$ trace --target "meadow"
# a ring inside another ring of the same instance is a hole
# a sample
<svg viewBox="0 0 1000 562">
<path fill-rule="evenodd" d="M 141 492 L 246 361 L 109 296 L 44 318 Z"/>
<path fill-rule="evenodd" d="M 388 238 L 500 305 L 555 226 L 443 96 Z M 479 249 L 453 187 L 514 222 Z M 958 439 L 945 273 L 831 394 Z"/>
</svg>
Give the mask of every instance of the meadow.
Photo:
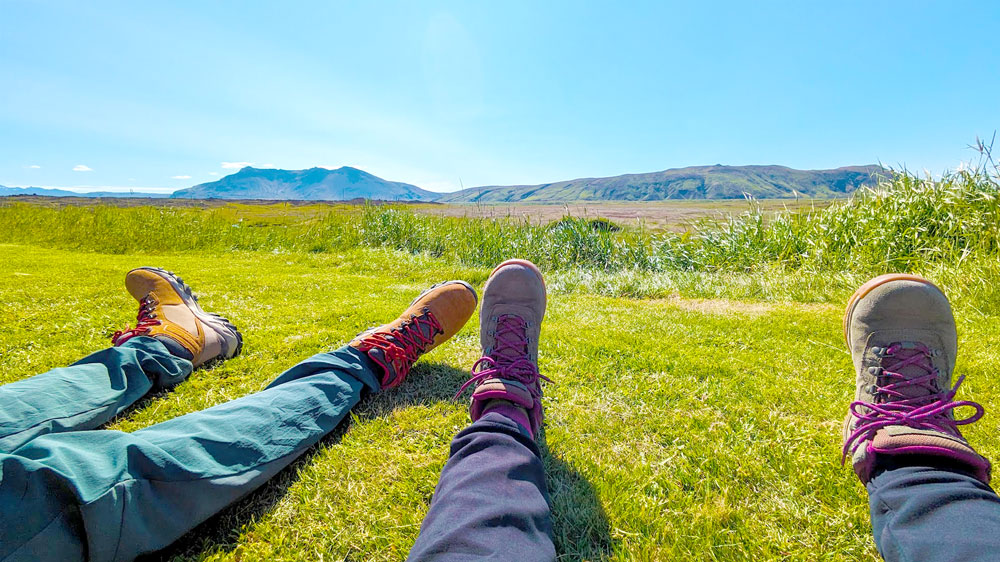
<svg viewBox="0 0 1000 562">
<path fill-rule="evenodd" d="M 988 415 L 965 433 L 985 456 L 1000 460 L 997 434 L 1000 393 L 992 382 L 1000 363 L 1000 197 L 997 169 L 986 165 L 933 179 L 904 174 L 848 200 L 776 210 L 751 201 L 727 217 L 692 218 L 683 229 L 654 227 L 637 220 L 611 229 L 594 214 L 543 221 L 515 216 L 450 216 L 397 206 L 224 205 L 200 207 L 0 204 L 0 384 L 67 364 L 107 345 L 110 334 L 134 320 L 135 304 L 121 286 L 126 270 L 150 264 L 177 271 L 200 293 L 204 307 L 226 314 L 247 338 L 243 356 L 198 372 L 173 391 L 152 396 L 107 427 L 130 431 L 255 392 L 296 361 L 346 342 L 361 330 L 394 318 L 420 290 L 437 281 L 462 278 L 480 289 L 493 265 L 512 256 L 531 259 L 543 268 L 551 292 L 540 345 L 540 371 L 555 382 L 544 389 L 547 426 L 542 439 L 560 560 L 876 560 L 865 492 L 850 469 L 840 466 L 840 426 L 853 393 L 854 376 L 841 331 L 842 306 L 855 287 L 876 274 L 901 270 L 929 276 L 952 298 L 961 337 L 957 373 L 968 376 L 958 397 L 982 402 Z M 366 399 L 343 426 L 262 489 L 223 512 L 150 560 L 403 560 L 417 534 L 454 434 L 468 423 L 467 403 L 451 399 L 479 354 L 476 316 L 456 338 L 422 359 L 404 386 Z"/>
</svg>

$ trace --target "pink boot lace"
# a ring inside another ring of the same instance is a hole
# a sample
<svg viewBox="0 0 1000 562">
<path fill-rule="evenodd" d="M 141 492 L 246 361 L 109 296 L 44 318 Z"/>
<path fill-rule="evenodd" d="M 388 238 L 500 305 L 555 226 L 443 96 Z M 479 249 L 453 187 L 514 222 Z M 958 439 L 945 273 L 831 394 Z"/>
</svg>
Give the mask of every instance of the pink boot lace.
<svg viewBox="0 0 1000 562">
<path fill-rule="evenodd" d="M 965 376 L 960 377 L 951 390 L 941 390 L 938 385 L 938 371 L 933 365 L 931 358 L 935 353 L 923 344 L 903 342 L 892 344 L 880 352 L 882 365 L 878 373 L 882 387 L 877 384 L 871 389 L 878 402 L 874 403 L 855 401 L 850 404 L 850 412 L 859 419 L 856 429 L 847 439 L 842 450 L 842 463 L 863 443 L 871 441 L 878 430 L 888 426 L 906 426 L 916 429 L 936 431 L 960 437 L 958 426 L 970 424 L 980 419 L 984 414 L 984 409 L 980 404 L 970 401 L 952 401 Z M 976 409 L 975 413 L 964 419 L 953 419 L 953 410 L 963 406 L 970 406 Z"/>
<path fill-rule="evenodd" d="M 537 365 L 530 359 L 527 337 L 527 324 L 521 317 L 514 315 L 503 315 L 498 318 L 495 337 L 496 341 L 490 355 L 485 356 L 476 361 L 472 369 L 472 377 L 463 384 L 456 395 L 456 399 L 468 388 L 473 385 L 478 386 L 490 379 L 500 379 L 519 383 L 526 388 L 532 398 L 532 406 L 527 409 L 533 425 L 532 432 L 541 426 L 542 418 L 540 380 L 552 381 L 539 373 Z"/>
</svg>

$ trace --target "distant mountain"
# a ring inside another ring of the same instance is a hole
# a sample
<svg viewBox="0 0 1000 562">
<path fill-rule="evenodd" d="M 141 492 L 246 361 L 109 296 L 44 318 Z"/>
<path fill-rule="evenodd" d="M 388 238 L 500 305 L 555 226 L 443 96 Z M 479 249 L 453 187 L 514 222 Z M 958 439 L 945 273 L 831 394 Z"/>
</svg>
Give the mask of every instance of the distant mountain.
<svg viewBox="0 0 1000 562">
<path fill-rule="evenodd" d="M 77 192 L 60 189 L 32 187 L 18 188 L 0 186 L 0 197 L 5 196 L 27 195 L 34 196 L 67 197 L 117 198 L 167 198 L 171 194 L 158 193 L 136 192 Z"/>
<path fill-rule="evenodd" d="M 822 198 L 845 196 L 861 186 L 877 184 L 877 176 L 888 176 L 892 172 L 877 165 L 844 167 L 831 170 L 797 170 L 781 166 L 728 166 L 717 165 L 689 167 L 642 174 L 632 174 L 603 178 L 585 178 L 538 185 L 492 186 L 473 188 L 442 195 L 437 201 L 444 203 L 478 202 L 483 203 L 522 202 L 619 201 L 650 201 L 684 199 L 716 199 L 741 198 L 746 194 L 759 198 L 779 198 L 799 196 Z"/>
<path fill-rule="evenodd" d="M 347 200 L 359 198 L 368 199 L 414 201 L 435 201 L 440 195 L 409 184 L 384 180 L 361 170 L 349 167 L 343 167 L 333 170 L 318 168 L 301 170 L 261 169 L 246 166 L 237 172 L 213 182 L 205 183 L 174 192 L 172 198 L 211 199 L 319 200 Z"/>
<path fill-rule="evenodd" d="M 81 194 L 72 192 L 66 190 L 34 187 L 17 188 L 0 186 L 0 196 L 17 195 L 30 195 L 53 196 L 59 197 L 64 196 L 78 196 Z"/>
</svg>

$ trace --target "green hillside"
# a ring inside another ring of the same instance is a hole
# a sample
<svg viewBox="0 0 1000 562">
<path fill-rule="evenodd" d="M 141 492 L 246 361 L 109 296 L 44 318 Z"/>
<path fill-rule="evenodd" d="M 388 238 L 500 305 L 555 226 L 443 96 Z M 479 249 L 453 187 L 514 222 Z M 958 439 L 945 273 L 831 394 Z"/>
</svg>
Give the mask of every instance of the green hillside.
<svg viewBox="0 0 1000 562">
<path fill-rule="evenodd" d="M 603 178 L 585 178 L 539 185 L 503 186 L 487 186 L 467 189 L 440 197 L 439 202 L 464 203 L 607 201 L 652 201 L 676 199 L 722 199 L 741 198 L 748 194 L 757 198 L 786 198 L 800 196 L 819 198 L 839 197 L 849 194 L 863 185 L 875 185 L 878 176 L 887 177 L 891 172 L 877 165 L 844 167 L 830 170 L 797 170 L 781 166 L 728 166 L 716 165 L 681 168 L 642 174 L 632 174 Z"/>
</svg>

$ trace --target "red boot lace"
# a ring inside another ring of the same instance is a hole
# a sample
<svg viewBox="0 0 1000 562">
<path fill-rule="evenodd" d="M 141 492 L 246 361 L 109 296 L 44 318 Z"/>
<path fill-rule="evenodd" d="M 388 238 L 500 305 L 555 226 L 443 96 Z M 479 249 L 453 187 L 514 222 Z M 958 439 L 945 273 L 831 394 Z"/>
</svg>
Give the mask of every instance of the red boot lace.
<svg viewBox="0 0 1000 562">
<path fill-rule="evenodd" d="M 156 315 L 153 311 L 157 303 L 151 293 L 141 299 L 138 313 L 136 326 L 122 331 L 116 331 L 112 337 L 112 342 L 115 346 L 120 345 L 134 337 L 148 334 L 153 326 L 160 325 L 161 321 L 157 319 Z"/>
<path fill-rule="evenodd" d="M 366 353 L 376 348 L 383 352 L 384 360 L 368 355 L 385 370 L 385 377 L 382 382 L 382 388 L 392 388 L 402 383 L 408 374 L 413 364 L 433 341 L 436 335 L 444 333 L 443 328 L 432 312 L 425 308 L 421 315 L 412 317 L 397 327 L 385 332 L 375 332 L 363 338 L 358 349 Z M 390 379 L 391 374 L 396 375 Z"/>
</svg>

